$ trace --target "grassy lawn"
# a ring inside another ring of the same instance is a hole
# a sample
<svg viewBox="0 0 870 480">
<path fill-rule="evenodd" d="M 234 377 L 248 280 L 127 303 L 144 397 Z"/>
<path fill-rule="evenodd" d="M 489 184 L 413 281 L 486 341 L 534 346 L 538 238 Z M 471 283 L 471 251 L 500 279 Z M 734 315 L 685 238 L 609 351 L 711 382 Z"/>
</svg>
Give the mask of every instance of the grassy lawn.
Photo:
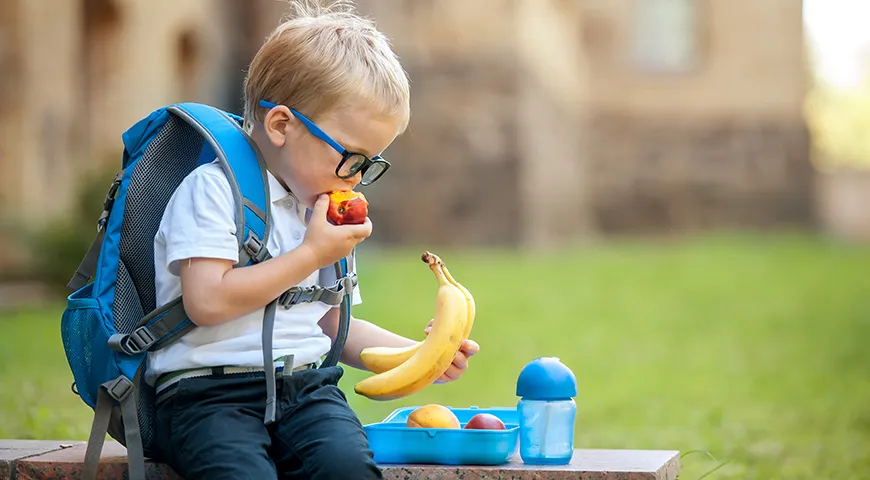
<svg viewBox="0 0 870 480">
<path fill-rule="evenodd" d="M 431 387 L 402 401 L 376 402 L 353 395 L 352 384 L 366 374 L 348 369 L 342 384 L 363 422 L 375 422 L 397 407 L 435 402 L 455 406 L 515 406 L 514 381 L 523 364 L 537 356 L 558 356 L 575 371 L 579 382 L 577 446 L 584 448 L 618 448 L 700 450 L 711 453 L 692 453 L 683 458 L 683 478 L 696 479 L 723 462 L 729 463 L 706 478 L 857 478 L 870 470 L 870 267 L 870 250 L 799 236 L 717 236 L 661 243 L 617 242 L 555 254 L 519 256 L 505 252 L 437 251 L 477 299 L 478 316 L 472 335 L 483 347 L 462 381 Z M 59 321 L 62 306 L 56 304 L 0 316 L 0 438 L 86 439 L 93 413 L 70 392 L 71 376 L 60 344 Z M 364 302 L 354 313 L 417 339 L 434 309 L 435 280 L 418 257 L 421 251 L 408 249 L 370 254 L 359 260 Z"/>
</svg>

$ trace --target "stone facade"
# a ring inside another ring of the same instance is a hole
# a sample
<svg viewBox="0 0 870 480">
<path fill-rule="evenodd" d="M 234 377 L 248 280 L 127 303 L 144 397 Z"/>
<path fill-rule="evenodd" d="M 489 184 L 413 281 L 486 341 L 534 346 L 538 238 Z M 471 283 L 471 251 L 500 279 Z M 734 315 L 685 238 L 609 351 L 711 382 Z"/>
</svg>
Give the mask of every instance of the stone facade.
<svg viewBox="0 0 870 480">
<path fill-rule="evenodd" d="M 587 217 L 584 212 L 581 149 L 584 83 L 583 51 L 572 43 L 578 36 L 578 22 L 559 18 L 568 4 L 533 0 L 512 1 L 488 0 L 473 3 L 452 1 L 422 2 L 368 0 L 359 2 L 360 10 L 377 20 L 378 25 L 391 39 L 412 81 L 412 118 L 410 128 L 384 153 L 397 164 L 368 196 L 372 199 L 371 215 L 378 228 L 372 239 L 387 243 L 506 245 L 548 245 L 583 235 Z M 558 47 L 564 56 L 557 58 L 542 54 L 542 48 Z"/>
<path fill-rule="evenodd" d="M 156 1 L 118 0 L 7 0 L 0 7 L 0 56 L 4 63 L 0 75 L 0 122 L 3 138 L 0 154 L 0 213 L 39 220 L 53 214 L 62 214 L 81 174 L 91 168 L 106 165 L 120 165 L 122 131 L 157 107 L 179 101 L 204 101 L 228 108 L 234 107 L 242 68 L 235 63 L 234 35 L 243 30 L 232 26 L 243 21 L 228 4 L 214 0 Z"/>
<path fill-rule="evenodd" d="M 387 177 L 365 193 L 371 198 L 376 242 L 548 246 L 599 233 L 653 231 L 677 232 L 712 227 L 762 227 L 811 223 L 812 173 L 809 162 L 809 140 L 801 109 L 806 85 L 800 1 L 790 0 L 479 0 L 357 0 L 358 8 L 388 34 L 412 79 L 412 119 L 409 129 L 385 154 L 395 165 Z M 252 0 L 243 3 L 214 0 L 79 0 L 73 1 L 13 0 L 0 3 L 0 133 L 0 212 L 38 221 L 47 212 L 64 212 L 79 172 L 90 166 L 119 164 L 121 131 L 158 106 L 182 100 L 201 101 L 240 112 L 243 71 L 254 52 L 285 10 L 280 1 Z"/>
<path fill-rule="evenodd" d="M 371 194 L 389 206 L 375 208 L 381 235 L 393 241 L 442 241 L 442 235 L 457 243 L 548 245 L 595 233 L 680 232 L 719 227 L 758 228 L 812 224 L 813 181 L 808 132 L 803 121 L 802 104 L 806 87 L 800 1 L 772 0 L 768 2 L 668 0 L 492 1 L 472 7 L 462 1 L 412 2 L 362 2 L 392 39 L 415 81 L 411 134 L 398 140 L 388 153 L 402 158 L 386 194 Z M 507 152 L 497 169 L 480 168 L 493 151 Z M 467 202 L 468 191 L 477 197 L 478 210 L 453 208 Z M 421 211 L 409 212 L 403 198 L 414 198 Z M 444 177 L 444 183 L 420 187 L 420 181 Z M 479 152 L 476 143 L 489 146 Z"/>
<path fill-rule="evenodd" d="M 803 122 L 738 120 L 700 121 L 691 117 L 682 119 L 653 117 L 643 118 L 613 115 L 597 115 L 590 124 L 590 177 L 594 178 L 589 199 L 596 229 L 608 233 L 629 233 L 671 231 L 694 231 L 709 228 L 767 228 L 805 226 L 812 223 L 812 195 L 814 171 L 809 160 L 809 137 Z"/>
<path fill-rule="evenodd" d="M 519 235 L 521 208 L 516 190 L 519 174 L 518 121 L 515 114 L 518 85 L 511 63 L 484 63 L 454 58 L 446 58 L 436 62 L 438 67 L 411 64 L 406 67 L 415 80 L 412 97 L 414 119 L 409 129 L 384 155 L 395 165 L 381 181 L 364 191 L 370 201 L 370 215 L 377 226 L 373 239 L 388 242 L 451 244 L 459 243 L 504 244 L 514 243 Z"/>
</svg>

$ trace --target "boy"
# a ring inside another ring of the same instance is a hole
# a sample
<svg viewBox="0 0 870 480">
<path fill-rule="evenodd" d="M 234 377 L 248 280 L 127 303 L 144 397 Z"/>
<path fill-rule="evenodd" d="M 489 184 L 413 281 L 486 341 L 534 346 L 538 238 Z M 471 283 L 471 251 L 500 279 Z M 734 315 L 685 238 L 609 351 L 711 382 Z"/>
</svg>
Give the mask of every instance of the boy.
<svg viewBox="0 0 870 480">
<path fill-rule="evenodd" d="M 361 425 L 337 385 L 343 371 L 341 367 L 317 368 L 337 331 L 339 310 L 317 301 L 276 310 L 273 346 L 275 360 L 292 354 L 293 365 L 269 365 L 264 368 L 284 368 L 277 382 L 278 411 L 275 423 L 264 424 L 265 386 L 260 338 L 264 306 L 290 287 L 315 285 L 319 269 L 330 266 L 371 234 L 372 224 L 335 226 L 326 221 L 327 191 L 371 184 L 389 167 L 379 155 L 405 129 L 409 118 L 408 80 L 384 36 L 371 24 L 345 9 L 295 5 L 298 15 L 277 27 L 253 59 L 245 83 L 245 124 L 266 162 L 274 227 L 267 245 L 272 259 L 249 267 L 233 268 L 238 259 L 233 220 L 233 200 L 228 182 L 217 164 L 202 165 L 186 178 L 169 201 L 155 239 L 156 282 L 158 305 L 182 293 L 187 316 L 199 326 L 169 347 L 151 354 L 147 378 L 157 385 L 156 430 L 163 458 L 185 479 L 268 478 L 364 479 L 381 478 Z M 352 319 L 341 362 L 360 369 L 359 351 L 368 346 L 406 346 L 413 342 L 360 319 Z M 440 382 L 455 380 L 466 370 L 468 358 L 479 350 L 475 343 L 467 340 Z M 359 288 L 353 288 L 353 304 L 360 304 Z"/>
</svg>

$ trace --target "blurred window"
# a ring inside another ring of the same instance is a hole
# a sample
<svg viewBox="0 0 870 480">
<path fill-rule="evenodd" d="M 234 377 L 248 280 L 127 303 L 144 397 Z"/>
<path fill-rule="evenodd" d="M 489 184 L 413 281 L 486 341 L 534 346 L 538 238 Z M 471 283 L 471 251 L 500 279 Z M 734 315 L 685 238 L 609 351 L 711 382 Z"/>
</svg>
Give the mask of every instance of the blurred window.
<svg viewBox="0 0 870 480">
<path fill-rule="evenodd" d="M 631 49 L 633 63 L 638 70 L 650 72 L 677 73 L 688 71 L 693 66 L 697 48 L 696 35 L 697 23 L 696 18 L 697 0 L 634 0 Z"/>
</svg>

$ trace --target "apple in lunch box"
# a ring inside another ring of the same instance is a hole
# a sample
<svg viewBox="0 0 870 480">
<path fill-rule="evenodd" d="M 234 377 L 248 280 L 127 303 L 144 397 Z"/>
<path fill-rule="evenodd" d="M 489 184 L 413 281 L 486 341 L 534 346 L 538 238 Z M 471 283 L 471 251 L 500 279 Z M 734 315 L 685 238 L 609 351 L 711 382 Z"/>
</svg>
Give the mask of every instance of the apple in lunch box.
<svg viewBox="0 0 870 480">
<path fill-rule="evenodd" d="M 506 430 L 504 423 L 499 418 L 494 415 L 486 413 L 481 413 L 472 417 L 465 426 L 464 429 L 487 430 Z"/>
<path fill-rule="evenodd" d="M 329 221 L 336 225 L 355 224 L 363 224 L 368 214 L 368 203 L 365 197 L 362 193 L 349 190 L 337 190 L 329 193 L 329 204 L 327 214 Z"/>
</svg>

